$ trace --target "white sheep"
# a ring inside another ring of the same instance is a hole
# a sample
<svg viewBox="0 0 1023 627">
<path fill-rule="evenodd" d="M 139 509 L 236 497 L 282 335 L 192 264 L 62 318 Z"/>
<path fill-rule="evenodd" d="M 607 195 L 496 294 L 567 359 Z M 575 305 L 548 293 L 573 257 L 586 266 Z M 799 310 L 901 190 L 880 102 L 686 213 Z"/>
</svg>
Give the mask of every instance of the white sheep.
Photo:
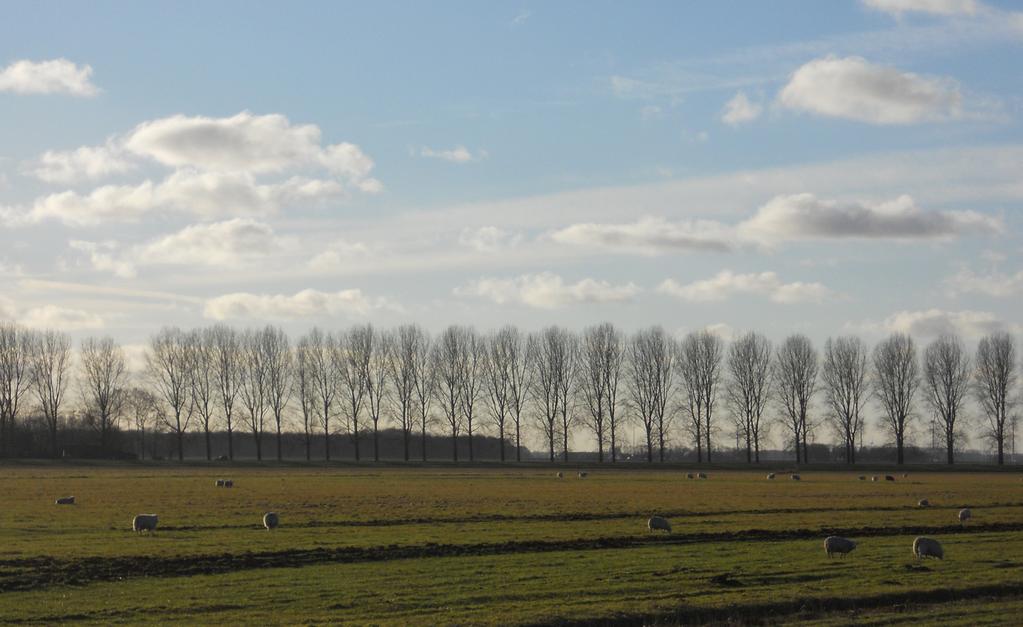
<svg viewBox="0 0 1023 627">
<path fill-rule="evenodd" d="M 875 475 L 871 477 L 871 481 L 873 482 L 877 482 L 878 481 L 878 477 Z"/>
<path fill-rule="evenodd" d="M 60 505 L 75 505 L 75 496 L 66 496 L 64 497 L 60 497 L 56 499 L 55 504 Z"/>
<path fill-rule="evenodd" d="M 670 522 L 664 518 L 659 516 L 651 516 L 648 521 L 648 531 L 663 530 L 670 534 L 672 530 Z"/>
<path fill-rule="evenodd" d="M 846 555 L 855 549 L 857 545 L 855 541 L 843 537 L 835 536 L 830 536 L 825 539 L 824 546 L 827 555 L 830 559 L 834 554 Z"/>
<path fill-rule="evenodd" d="M 227 480 L 224 480 L 223 487 L 228 488 L 233 488 L 234 485 L 233 480 L 229 479 L 225 479 Z"/>
<path fill-rule="evenodd" d="M 692 473 L 686 473 L 686 478 L 689 479 L 694 479 L 694 474 Z"/>
<path fill-rule="evenodd" d="M 863 481 L 865 481 L 866 480 L 866 476 L 862 475 L 861 474 L 858 478 L 858 480 Z"/>
<path fill-rule="evenodd" d="M 913 553 L 919 559 L 926 557 L 934 557 L 938 559 L 943 559 L 943 549 L 940 543 L 934 539 L 920 536 L 915 539 L 913 545 Z"/>
<path fill-rule="evenodd" d="M 767 479 L 770 480 L 774 480 L 776 476 L 775 473 L 770 473 L 767 475 Z"/>
<path fill-rule="evenodd" d="M 588 476 L 588 472 L 584 471 L 579 471 L 578 473 L 578 477 L 581 478 L 585 478 Z"/>
<path fill-rule="evenodd" d="M 798 474 L 794 474 L 794 473 L 790 475 L 790 479 L 796 481 L 801 481 L 801 476 Z"/>
<path fill-rule="evenodd" d="M 972 516 L 972 511 L 968 508 L 964 508 L 959 511 L 958 516 L 960 523 L 964 525 Z"/>
<path fill-rule="evenodd" d="M 268 530 L 276 529 L 279 525 L 279 517 L 277 513 L 273 512 L 266 512 L 263 517 L 263 526 Z"/>
<path fill-rule="evenodd" d="M 707 479 L 708 477 L 706 473 L 700 472 L 697 474 L 698 479 Z"/>
<path fill-rule="evenodd" d="M 920 499 L 918 502 L 918 506 L 921 507 L 929 507 L 930 505 L 929 500 L 925 498 L 924 499 Z"/>
<path fill-rule="evenodd" d="M 150 532 L 155 531 L 158 521 L 158 516 L 155 514 L 140 514 L 133 517 L 132 527 L 135 532 L 150 531 Z"/>
<path fill-rule="evenodd" d="M 560 471 L 556 473 L 556 476 L 558 479 L 562 479 L 563 477 L 563 472 L 560 472 Z"/>
<path fill-rule="evenodd" d="M 221 479 L 217 479 L 215 482 L 215 486 L 218 487 L 224 487 L 225 483 L 225 480 Z"/>
</svg>

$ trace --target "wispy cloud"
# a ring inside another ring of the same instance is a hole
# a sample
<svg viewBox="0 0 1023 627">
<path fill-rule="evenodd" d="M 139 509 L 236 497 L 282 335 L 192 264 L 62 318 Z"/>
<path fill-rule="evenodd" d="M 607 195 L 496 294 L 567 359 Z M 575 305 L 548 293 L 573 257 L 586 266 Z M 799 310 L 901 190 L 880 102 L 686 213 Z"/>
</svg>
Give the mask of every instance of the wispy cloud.
<svg viewBox="0 0 1023 627">
<path fill-rule="evenodd" d="M 91 81 L 93 70 L 88 64 L 80 66 L 64 58 L 43 61 L 18 60 L 0 70 L 0 92 L 9 92 L 26 95 L 35 94 L 62 94 L 80 97 L 93 97 L 101 92 Z"/>
</svg>

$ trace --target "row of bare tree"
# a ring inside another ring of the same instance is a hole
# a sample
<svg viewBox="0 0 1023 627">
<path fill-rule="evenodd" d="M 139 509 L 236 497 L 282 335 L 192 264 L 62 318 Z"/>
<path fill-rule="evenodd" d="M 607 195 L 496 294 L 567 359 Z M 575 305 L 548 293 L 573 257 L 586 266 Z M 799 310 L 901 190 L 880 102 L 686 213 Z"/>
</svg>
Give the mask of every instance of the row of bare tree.
<svg viewBox="0 0 1023 627">
<path fill-rule="evenodd" d="M 776 347 L 763 335 L 750 331 L 729 344 L 708 331 L 694 332 L 679 341 L 657 326 L 627 336 L 609 322 L 575 333 L 556 326 L 528 335 L 511 325 L 485 335 L 470 327 L 452 326 L 434 337 L 415 324 L 382 331 L 366 325 L 331 333 L 315 328 L 294 342 L 277 327 L 241 330 L 221 325 L 187 331 L 166 327 L 150 339 L 144 378 L 132 380 L 121 348 L 109 337 L 83 340 L 75 379 L 81 396 L 76 410 L 99 432 L 102 447 L 123 419 L 143 437 L 157 420 L 175 437 L 178 457 L 183 458 L 185 433 L 197 429 L 205 435 L 206 457 L 212 459 L 211 432 L 226 431 L 229 458 L 234 458 L 234 436 L 238 429 L 250 430 L 260 460 L 266 434 L 276 435 L 276 456 L 281 458 L 283 432 L 299 429 L 309 459 L 314 438 L 322 437 L 328 461 L 332 436 L 342 432 L 352 439 L 356 461 L 362 458 L 366 437 L 371 437 L 373 460 L 379 460 L 380 427 L 395 426 L 402 431 L 405 460 L 411 459 L 417 434 L 425 461 L 427 434 L 437 423 L 451 436 L 453 460 L 458 460 L 458 438 L 467 438 L 469 459 L 474 460 L 473 439 L 485 425 L 500 437 L 502 462 L 508 438 L 519 455 L 524 429 L 534 426 L 543 438 L 550 459 L 568 459 L 570 439 L 582 429 L 594 436 L 600 461 L 615 461 L 622 428 L 638 427 L 645 438 L 647 461 L 664 460 L 665 452 L 680 435 L 695 448 L 698 460 L 712 462 L 714 435 L 730 428 L 749 462 L 758 462 L 770 426 L 781 425 L 799 463 L 807 461 L 810 437 L 821 427 L 830 427 L 844 447 L 846 460 L 854 464 L 867 404 L 874 398 L 901 463 L 911 426 L 924 410 L 938 423 L 949 464 L 965 436 L 962 415 L 971 392 L 987 420 L 987 430 L 1003 463 L 1008 424 L 1015 418 L 1017 371 L 1014 339 L 998 332 L 981 340 L 972 358 L 959 338 L 945 335 L 928 344 L 920 360 L 912 337 L 895 333 L 870 350 L 859 337 L 828 338 L 820 355 L 807 337 L 793 334 Z M 53 455 L 57 455 L 57 432 L 72 376 L 72 342 L 65 333 L 29 330 L 10 323 L 0 325 L 0 454 L 29 398 L 47 426 Z"/>
</svg>

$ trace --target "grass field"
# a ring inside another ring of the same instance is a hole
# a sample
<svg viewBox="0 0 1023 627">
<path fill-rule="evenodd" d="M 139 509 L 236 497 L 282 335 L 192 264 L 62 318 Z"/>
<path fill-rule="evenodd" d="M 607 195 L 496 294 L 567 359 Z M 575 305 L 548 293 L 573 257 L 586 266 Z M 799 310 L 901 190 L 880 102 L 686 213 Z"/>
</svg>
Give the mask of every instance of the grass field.
<svg viewBox="0 0 1023 627">
<path fill-rule="evenodd" d="M 686 480 L 682 471 L 592 469 L 584 480 L 571 471 L 560 481 L 549 468 L 300 468 L 0 466 L 0 623 L 52 624 L 64 622 L 125 623 L 580 624 L 595 622 L 617 625 L 744 622 L 839 624 L 1014 624 L 1023 612 L 1023 484 L 1018 473 L 914 472 L 893 482 L 858 481 L 856 472 L 803 472 L 802 481 L 766 480 L 764 472 L 712 471 L 708 480 Z M 947 559 L 919 562 L 910 554 L 913 537 L 924 534 L 941 540 Z M 821 544 L 830 532 L 856 539 L 860 547 L 845 559 L 827 559 Z M 137 535 L 129 529 L 133 514 L 150 512 L 161 517 L 156 533 Z M 645 521 L 652 513 L 670 518 L 673 534 L 648 534 Z M 278 511 L 282 527 L 270 533 L 261 527 L 262 513 Z M 972 507 L 974 519 L 961 528 L 955 514 L 964 506 Z M 55 497 L 75 494 L 76 506 L 54 506 Z M 214 487 L 219 476 L 235 479 L 232 490 Z M 932 508 L 915 507 L 920 498 L 929 498 Z"/>
</svg>

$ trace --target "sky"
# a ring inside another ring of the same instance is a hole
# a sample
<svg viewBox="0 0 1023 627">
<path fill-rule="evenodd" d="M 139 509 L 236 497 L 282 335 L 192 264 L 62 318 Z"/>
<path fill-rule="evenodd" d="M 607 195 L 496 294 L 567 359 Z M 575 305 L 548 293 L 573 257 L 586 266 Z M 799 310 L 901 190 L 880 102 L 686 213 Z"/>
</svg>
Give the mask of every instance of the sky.
<svg viewBox="0 0 1023 627">
<path fill-rule="evenodd" d="M 952 330 L 972 342 L 994 330 L 1019 331 L 1023 270 L 1020 263 L 1023 186 L 1023 4 L 977 0 L 778 1 L 774 2 L 352 2 L 4 3 L 0 42 L 0 316 L 34 327 L 64 329 L 76 338 L 108 334 L 128 346 L 141 346 L 161 326 L 277 324 L 296 334 L 313 327 L 417 322 L 434 331 L 456 322 L 488 330 L 510 322 L 531 330 L 554 324 L 579 329 L 606 319 L 630 331 L 656 323 L 677 334 L 709 327 L 726 336 L 757 329 L 776 341 L 799 331 L 819 342 L 832 335 L 856 334 L 872 342 L 897 330 L 925 341 Z"/>
</svg>

